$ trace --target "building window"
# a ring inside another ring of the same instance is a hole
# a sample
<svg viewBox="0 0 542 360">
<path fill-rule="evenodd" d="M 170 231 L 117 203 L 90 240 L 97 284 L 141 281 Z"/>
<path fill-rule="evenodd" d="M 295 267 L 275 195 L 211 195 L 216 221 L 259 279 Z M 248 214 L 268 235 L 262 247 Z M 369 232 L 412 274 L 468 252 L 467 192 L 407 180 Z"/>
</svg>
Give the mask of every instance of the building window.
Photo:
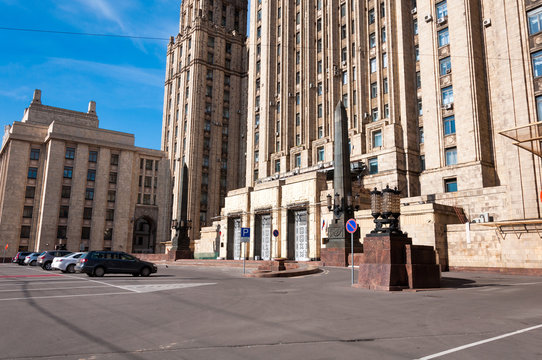
<svg viewBox="0 0 542 360">
<path fill-rule="evenodd" d="M 300 154 L 296 154 L 295 157 L 295 167 L 300 168 L 301 166 L 301 156 Z"/>
<path fill-rule="evenodd" d="M 447 74 L 451 73 L 451 58 L 449 57 L 445 57 L 447 58 L 444 58 L 439 61 L 440 75 L 441 76 L 447 75 Z"/>
<path fill-rule="evenodd" d="M 322 118 L 323 116 L 323 106 L 322 104 L 318 104 L 317 110 L 317 114 L 318 118 Z"/>
<path fill-rule="evenodd" d="M 317 161 L 319 162 L 323 162 L 325 159 L 325 152 L 324 147 L 318 147 L 317 150 Z"/>
<path fill-rule="evenodd" d="M 342 84 L 344 85 L 348 83 L 348 73 L 347 71 L 343 71 L 342 76 Z"/>
<path fill-rule="evenodd" d="M 71 192 L 71 187 L 69 186 L 62 186 L 61 197 L 64 198 L 70 198 Z"/>
<path fill-rule="evenodd" d="M 453 90 L 452 86 L 450 86 L 443 89 L 442 90 L 442 104 L 444 105 L 451 104 L 454 102 L 453 97 Z"/>
<path fill-rule="evenodd" d="M 93 200 L 94 196 L 94 189 L 92 188 L 87 188 L 85 194 L 85 199 L 88 200 Z"/>
<path fill-rule="evenodd" d="M 416 83 L 417 89 L 420 89 L 421 87 L 421 75 L 419 71 L 417 72 L 416 73 Z"/>
<path fill-rule="evenodd" d="M 340 16 L 342 17 L 346 16 L 346 4 L 342 4 L 340 7 Z"/>
<path fill-rule="evenodd" d="M 320 97 L 323 93 L 323 86 L 322 82 L 319 82 L 317 86 L 317 93 Z"/>
<path fill-rule="evenodd" d="M 422 144 L 424 143 L 424 129 L 423 127 L 419 127 L 418 132 L 419 139 L 419 143 Z"/>
<path fill-rule="evenodd" d="M 296 44 L 300 44 L 301 42 L 301 37 L 300 32 L 297 32 L 296 35 Z"/>
<path fill-rule="evenodd" d="M 152 177 L 148 176 L 146 176 L 144 181 L 144 185 L 146 188 L 150 188 L 152 184 Z"/>
<path fill-rule="evenodd" d="M 67 230 L 67 226 L 58 226 L 57 229 L 57 238 L 62 239 L 66 239 Z"/>
<path fill-rule="evenodd" d="M 296 146 L 300 146 L 301 144 L 301 136 L 300 134 L 296 134 Z"/>
<path fill-rule="evenodd" d="M 280 173 L 280 160 L 275 160 L 275 173 Z"/>
<path fill-rule="evenodd" d="M 41 149 L 37 149 L 33 148 L 30 152 L 30 160 L 39 160 L 40 150 Z"/>
<path fill-rule="evenodd" d="M 420 45 L 416 45 L 415 48 L 415 61 L 418 62 L 420 61 L 419 46 Z"/>
<path fill-rule="evenodd" d="M 106 221 L 114 221 L 114 209 L 106 209 Z"/>
<path fill-rule="evenodd" d="M 420 158 L 420 165 L 421 171 L 425 171 L 426 168 L 425 163 L 425 155 L 421 155 Z"/>
<path fill-rule="evenodd" d="M 109 190 L 108 192 L 108 196 L 107 201 L 110 202 L 115 202 L 116 198 L 116 191 L 112 190 Z"/>
<path fill-rule="evenodd" d="M 388 117 L 389 119 L 389 104 L 385 104 L 384 106 L 384 110 L 383 117 L 387 119 Z"/>
<path fill-rule="evenodd" d="M 35 196 L 35 187 L 33 186 L 26 186 L 25 197 L 26 198 L 34 198 Z"/>
<path fill-rule="evenodd" d="M 455 129 L 455 118 L 454 116 L 444 117 L 444 134 L 447 135 L 455 134 L 456 130 Z"/>
<path fill-rule="evenodd" d="M 386 28 L 384 27 L 382 27 L 381 32 L 381 42 L 384 43 L 385 43 L 387 39 Z"/>
<path fill-rule="evenodd" d="M 108 228 L 104 230 L 104 240 L 112 240 L 113 229 L 112 228 Z"/>
<path fill-rule="evenodd" d="M 538 96 L 539 97 L 536 97 L 537 115 L 537 120 L 538 122 L 542 121 L 542 96 Z"/>
<path fill-rule="evenodd" d="M 532 54 L 532 62 L 534 77 L 538 77 L 542 76 L 542 51 L 539 51 Z"/>
<path fill-rule="evenodd" d="M 382 147 L 382 134 L 381 130 L 376 131 L 372 132 L 372 138 L 373 148 Z"/>
<path fill-rule="evenodd" d="M 66 148 L 65 157 L 67 159 L 73 160 L 75 157 L 75 148 Z"/>
<path fill-rule="evenodd" d="M 457 192 L 458 188 L 457 187 L 457 179 L 455 178 L 451 178 L 449 179 L 445 179 L 444 182 L 445 192 Z"/>
<path fill-rule="evenodd" d="M 376 35 L 375 33 L 371 33 L 369 36 L 369 47 L 371 48 L 375 48 L 376 46 Z"/>
<path fill-rule="evenodd" d="M 82 227 L 81 238 L 82 239 L 86 240 L 90 239 L 90 232 L 91 228 L 89 227 Z"/>
<path fill-rule="evenodd" d="M 438 44 L 440 48 L 449 44 L 449 32 L 448 28 L 445 28 L 445 29 L 438 31 Z"/>
<path fill-rule="evenodd" d="M 382 58 L 383 68 L 387 68 L 388 66 L 388 60 L 387 53 L 383 53 L 382 56 Z"/>
<path fill-rule="evenodd" d="M 447 7 L 447 1 L 445 0 L 437 4 L 436 7 L 437 19 L 443 19 L 447 17 L 448 16 Z"/>
<path fill-rule="evenodd" d="M 143 197 L 143 204 L 146 205 L 151 205 L 151 195 L 149 194 L 144 194 Z"/>
<path fill-rule="evenodd" d="M 423 109 L 422 100 L 420 97 L 417 102 L 418 112 L 418 116 L 423 116 Z"/>
<path fill-rule="evenodd" d="M 64 169 L 63 177 L 65 178 L 69 178 L 70 180 L 72 177 L 73 169 L 74 168 L 65 166 Z"/>
<path fill-rule="evenodd" d="M 92 208 L 88 207 L 85 207 L 83 213 L 83 219 L 88 220 L 90 220 L 92 217 Z"/>
<path fill-rule="evenodd" d="M 528 12 L 529 30 L 530 35 L 533 35 L 538 33 L 542 31 L 542 7 L 539 7 L 535 9 Z"/>
<path fill-rule="evenodd" d="M 372 58 L 371 60 L 370 58 L 370 71 L 371 73 L 375 73 L 377 70 L 377 63 L 376 58 Z"/>
<path fill-rule="evenodd" d="M 30 238 L 30 226 L 21 226 L 20 238 Z"/>
<path fill-rule="evenodd" d="M 300 105 L 300 94 L 298 91 L 296 94 L 296 105 Z"/>
<path fill-rule="evenodd" d="M 113 165 L 118 165 L 119 161 L 119 155 L 117 154 L 111 154 L 110 164 Z"/>
<path fill-rule="evenodd" d="M 373 24 L 375 21 L 375 9 L 373 8 L 374 9 L 370 9 L 368 13 L 368 18 L 369 24 Z"/>
<path fill-rule="evenodd" d="M 373 122 L 377 121 L 378 119 L 378 108 L 373 108 L 371 111 L 371 117 Z"/>
<path fill-rule="evenodd" d="M 368 160 L 369 174 L 377 174 L 378 172 L 378 159 L 376 158 L 372 158 Z"/>
<path fill-rule="evenodd" d="M 94 163 L 98 162 L 97 161 L 98 153 L 97 151 L 89 151 L 89 160 L 87 161 Z"/>
<path fill-rule="evenodd" d="M 95 181 L 96 175 L 96 171 L 92 169 L 89 169 L 87 172 L 87 180 L 90 181 Z"/>
<path fill-rule="evenodd" d="M 320 59 L 317 63 L 317 70 L 318 74 L 321 74 L 323 71 L 322 59 L 321 61 Z"/>
<path fill-rule="evenodd" d="M 346 62 L 347 60 L 347 48 L 345 47 L 344 46 L 341 50 L 341 60 L 342 62 Z"/>
<path fill-rule="evenodd" d="M 457 163 L 457 149 L 456 147 L 452 147 L 445 150 L 445 156 L 446 166 L 456 165 Z"/>
<path fill-rule="evenodd" d="M 109 181 L 109 183 L 114 184 L 118 183 L 117 182 L 117 173 L 115 172 L 110 172 Z"/>
<path fill-rule="evenodd" d="M 23 213 L 23 218 L 32 218 L 33 210 L 33 206 L 24 206 Z"/>
<path fill-rule="evenodd" d="M 38 169 L 34 167 L 29 167 L 28 169 L 28 173 L 27 177 L 30 179 L 36 179 L 37 177 L 37 173 Z"/>
<path fill-rule="evenodd" d="M 69 207 L 67 206 L 60 206 L 59 217 L 60 218 L 68 218 L 69 212 Z"/>
<path fill-rule="evenodd" d="M 318 137 L 319 139 L 323 137 L 323 126 L 319 126 L 318 129 Z"/>
<path fill-rule="evenodd" d="M 413 24 L 413 29 L 414 35 L 418 35 L 418 23 L 417 19 L 414 19 Z"/>
<path fill-rule="evenodd" d="M 343 94 L 342 99 L 343 104 L 345 108 L 348 108 L 349 104 L 348 99 L 348 94 L 346 93 L 347 94 Z"/>
<path fill-rule="evenodd" d="M 383 92 L 384 94 L 388 94 L 388 80 L 389 79 L 385 78 L 383 80 Z"/>
</svg>

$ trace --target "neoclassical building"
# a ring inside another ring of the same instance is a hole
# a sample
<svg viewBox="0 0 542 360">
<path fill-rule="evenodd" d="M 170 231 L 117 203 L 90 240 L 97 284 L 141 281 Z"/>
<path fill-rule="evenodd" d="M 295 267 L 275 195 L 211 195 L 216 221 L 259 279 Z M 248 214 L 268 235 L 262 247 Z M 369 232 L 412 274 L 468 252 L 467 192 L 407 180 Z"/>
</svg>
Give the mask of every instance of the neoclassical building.
<svg viewBox="0 0 542 360">
<path fill-rule="evenodd" d="M 228 192 L 220 219 L 210 227 L 202 229 L 201 240 L 196 241 L 196 257 L 265 258 L 278 256 L 301 260 L 318 260 L 326 242 L 326 223 L 330 217 L 325 202 L 326 195 L 334 192 L 325 172 L 333 168 L 333 110 L 340 100 L 347 109 L 351 162 L 365 165 L 367 169 L 358 183 L 361 210 L 355 213 L 364 235 L 372 226 L 367 208 L 367 192 L 374 187 L 397 186 L 402 192 L 403 214 L 402 225 L 419 243 L 436 245 L 442 265 L 453 267 L 487 267 L 542 268 L 542 255 L 539 244 L 541 175 L 540 157 L 514 144 L 527 141 L 517 134 L 527 131 L 537 149 L 538 128 L 530 125 L 539 121 L 542 107 L 542 46 L 542 0 L 508 0 L 501 3 L 480 0 L 378 1 L 275 0 L 252 2 L 250 18 L 246 134 L 246 186 Z M 239 239 L 239 227 L 251 227 L 251 241 L 244 256 Z M 271 230 L 278 230 L 278 237 L 271 236 Z M 200 6 L 211 3 L 218 1 L 201 1 Z M 509 130 L 524 126 L 523 130 Z"/>
<path fill-rule="evenodd" d="M 23 118 L 6 127 L 0 152 L 0 246 L 4 249 L 8 245 L 7 256 L 12 256 L 19 250 L 38 251 L 54 249 L 58 245 L 65 245 L 70 251 L 89 250 L 120 250 L 138 253 L 156 253 L 165 251 L 163 243 L 170 239 L 169 217 L 170 185 L 170 174 L 169 163 L 164 152 L 134 146 L 134 135 L 100 128 L 95 103 L 90 101 L 87 112 L 80 112 L 44 105 L 41 100 L 41 90 L 36 90 L 30 106 L 25 110 Z"/>
</svg>

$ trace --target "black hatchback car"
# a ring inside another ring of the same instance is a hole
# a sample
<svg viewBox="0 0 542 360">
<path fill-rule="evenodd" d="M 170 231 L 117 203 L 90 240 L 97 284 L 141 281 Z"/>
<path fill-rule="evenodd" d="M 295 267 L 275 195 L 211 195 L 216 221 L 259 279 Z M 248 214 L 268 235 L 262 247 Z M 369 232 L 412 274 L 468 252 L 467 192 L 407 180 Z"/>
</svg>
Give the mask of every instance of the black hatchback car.
<svg viewBox="0 0 542 360">
<path fill-rule="evenodd" d="M 141 260 L 131 255 L 124 252 L 114 251 L 90 251 L 80 258 L 74 270 L 85 273 L 89 276 L 93 276 L 100 277 L 107 273 L 117 273 L 132 274 L 132 276 L 138 276 L 140 275 L 145 277 L 157 272 L 157 267 L 155 264 Z"/>
<path fill-rule="evenodd" d="M 20 265 L 25 265 L 24 263 L 25 257 L 31 254 L 33 252 L 18 252 L 12 260 L 13 263 L 17 263 Z"/>
</svg>

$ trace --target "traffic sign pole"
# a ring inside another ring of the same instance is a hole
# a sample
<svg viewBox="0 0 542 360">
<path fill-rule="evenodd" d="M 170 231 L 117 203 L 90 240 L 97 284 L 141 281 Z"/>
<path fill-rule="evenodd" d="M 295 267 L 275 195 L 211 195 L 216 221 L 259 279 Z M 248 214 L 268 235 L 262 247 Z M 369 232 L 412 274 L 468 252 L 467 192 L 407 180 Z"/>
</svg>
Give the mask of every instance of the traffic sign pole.
<svg viewBox="0 0 542 360">
<path fill-rule="evenodd" d="M 351 283 L 353 286 L 354 282 L 354 256 L 353 239 L 353 235 L 356 230 L 357 230 L 358 226 L 357 222 L 352 218 L 347 221 L 345 226 L 347 231 L 351 234 Z"/>
</svg>

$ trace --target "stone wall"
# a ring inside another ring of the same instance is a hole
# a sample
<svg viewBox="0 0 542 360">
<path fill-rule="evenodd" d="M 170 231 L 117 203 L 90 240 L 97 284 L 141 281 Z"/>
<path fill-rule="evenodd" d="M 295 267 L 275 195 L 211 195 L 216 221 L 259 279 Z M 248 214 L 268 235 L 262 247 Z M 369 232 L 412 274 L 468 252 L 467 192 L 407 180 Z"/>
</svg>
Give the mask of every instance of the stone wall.
<svg viewBox="0 0 542 360">
<path fill-rule="evenodd" d="M 542 248 L 540 245 L 541 240 L 539 234 L 527 233 L 521 234 L 520 239 L 514 234 L 508 234 L 504 237 L 490 224 L 470 224 L 470 239 L 467 235 L 466 224 L 446 226 L 448 249 L 448 259 L 450 268 L 486 268 L 501 269 L 505 268 L 512 269 L 518 268 L 525 269 L 542 269 Z"/>
</svg>

